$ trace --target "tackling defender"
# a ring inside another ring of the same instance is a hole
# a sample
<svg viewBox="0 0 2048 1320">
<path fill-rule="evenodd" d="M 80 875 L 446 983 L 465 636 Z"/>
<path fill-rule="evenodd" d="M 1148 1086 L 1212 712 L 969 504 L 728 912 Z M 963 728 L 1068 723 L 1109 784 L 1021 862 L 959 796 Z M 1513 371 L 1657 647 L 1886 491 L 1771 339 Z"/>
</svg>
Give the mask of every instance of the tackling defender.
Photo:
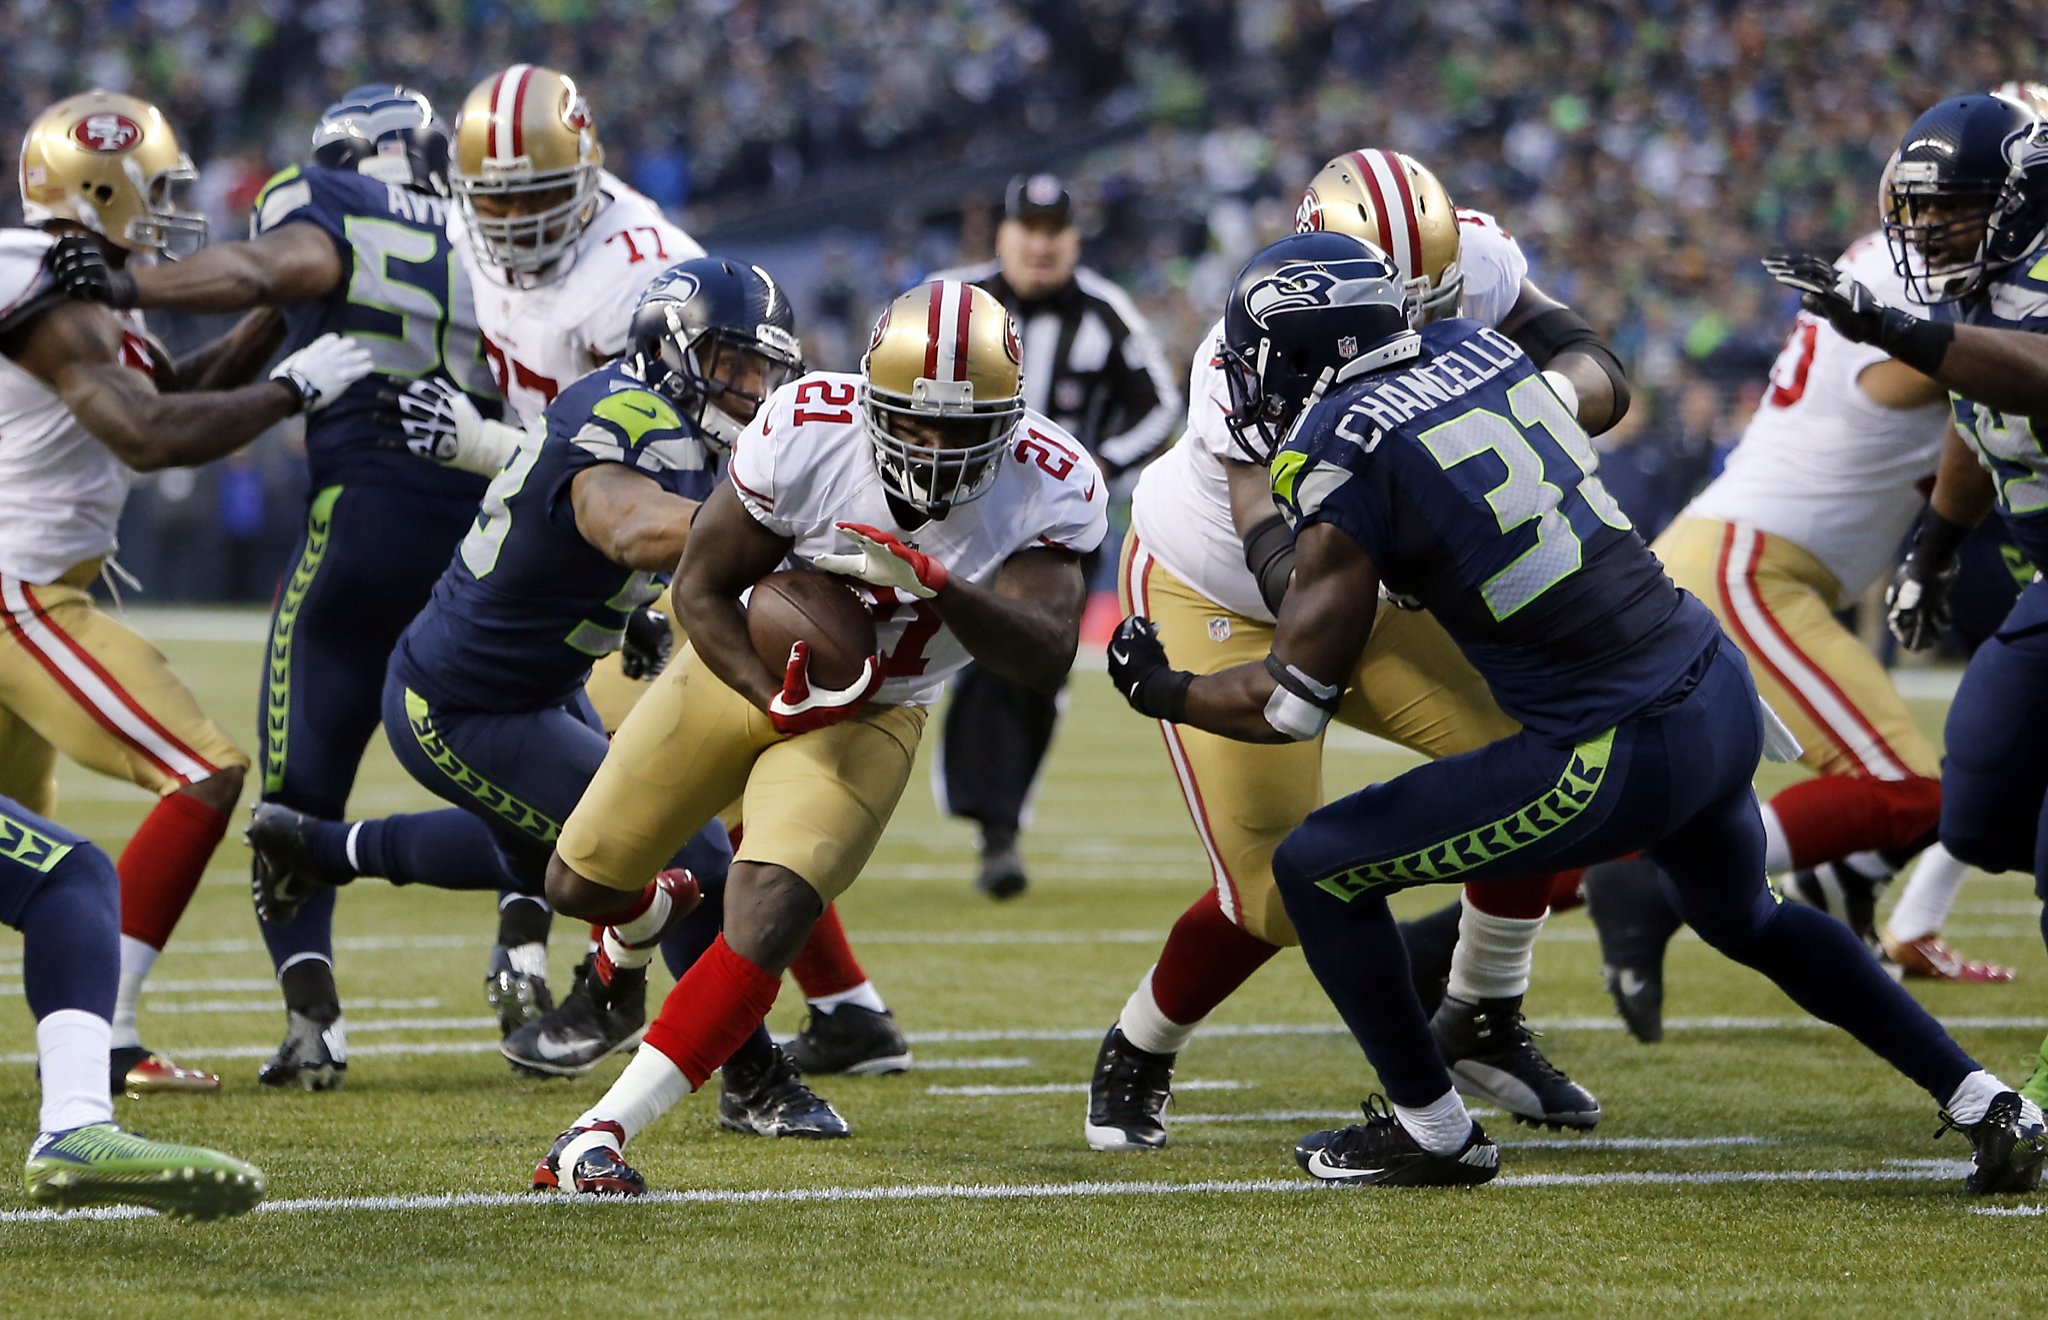
<svg viewBox="0 0 2048 1320">
<path fill-rule="evenodd" d="M 1750 782 L 1766 740 L 1764 712 L 1745 665 L 1704 607 L 1667 578 L 1598 480 L 1591 443 L 1548 381 L 1511 339 L 1465 319 L 1409 328 L 1398 271 L 1376 249 L 1341 234 L 1287 238 L 1254 257 L 1231 290 L 1224 353 L 1243 416 L 1280 445 L 1271 467 L 1274 496 L 1296 533 L 1296 576 L 1265 658 L 1205 676 L 1172 669 L 1149 620 L 1127 619 L 1110 647 L 1110 677 L 1139 712 L 1252 742 L 1304 741 L 1325 728 L 1370 633 L 1382 585 L 1433 612 L 1522 730 L 1476 751 L 1432 762 L 1316 810 L 1274 853 L 1275 877 L 1312 969 L 1370 1059 L 1391 1102 L 1369 1103 L 1367 1122 L 1305 1136 L 1295 1156 L 1311 1176 L 1357 1184 L 1451 1185 L 1487 1182 L 1499 1171 L 1499 1151 L 1466 1112 L 1428 1031 L 1386 895 L 1416 884 L 1476 880 L 1598 860 L 1641 847 L 1672 876 L 1685 917 L 1715 948 L 1763 972 L 1810 1012 L 1845 1029 L 1928 1091 L 1973 1145 L 1970 1192 L 2025 1191 L 2037 1186 L 2047 1142 L 2039 1109 L 1968 1058 L 1841 922 L 1770 894 L 1762 868 L 1763 832 Z"/>
<path fill-rule="evenodd" d="M 0 790 L 43 816 L 54 806 L 56 754 L 153 792 L 159 800 L 121 855 L 121 974 L 113 1021 L 112 1085 L 133 1091 L 219 1089 L 217 1076 L 173 1064 L 141 1046 L 134 1019 L 141 986 L 187 904 L 224 832 L 249 760 L 202 710 L 154 646 L 93 604 L 86 590 L 115 552 L 117 524 L 133 472 L 198 465 L 236 450 L 280 420 L 330 404 L 374 366 L 367 351 L 329 335 L 292 353 L 265 381 L 224 390 L 251 377 L 278 343 L 276 319 L 260 313 L 174 366 L 146 334 L 141 315 L 68 298 L 51 271 L 58 246 L 125 272 L 131 258 L 204 237 L 204 220 L 175 209 L 171 193 L 195 173 L 157 107 L 124 94 L 92 92 L 61 100 L 33 121 L 20 164 L 24 215 L 37 228 L 0 234 L 0 510 Z"/>
<path fill-rule="evenodd" d="M 747 823 L 728 881 L 725 933 L 673 988 L 635 1057 L 608 1093 L 561 1134 L 534 1173 L 535 1186 L 639 1195 L 646 1183 L 621 1155 L 623 1144 L 703 1082 L 768 1012 L 787 966 L 827 904 L 857 878 L 901 796 L 930 704 L 969 656 L 1039 691 L 1055 691 L 1072 665 L 1086 595 L 1080 559 L 1105 537 L 1107 493 L 1099 470 L 1070 436 L 1023 405 L 1016 329 L 999 302 L 977 287 L 939 280 L 898 296 L 878 321 L 860 374 L 813 373 L 779 391 L 738 440 L 726 483 L 704 502 L 671 594 L 689 621 L 692 643 L 626 719 L 589 790 L 563 828 L 547 883 L 557 907 L 580 915 L 610 912 L 677 843 L 742 795 Z M 869 583 L 881 649 L 844 690 L 826 690 L 810 682 L 808 645 L 799 641 L 779 675 L 761 661 L 749 640 L 741 597 L 755 582 L 788 559 Z"/>
<path fill-rule="evenodd" d="M 331 332 L 352 336 L 369 351 L 381 377 L 433 380 L 497 410 L 497 396 L 482 354 L 467 272 L 452 256 L 447 230 L 447 132 L 424 95 L 392 84 L 354 88 L 325 110 L 312 133 L 310 163 L 281 170 L 255 198 L 249 241 L 217 244 L 179 263 L 130 271 L 84 261 L 59 271 L 72 293 L 114 306 L 224 312 L 271 306 L 282 312 L 289 345 Z M 320 818 L 342 816 L 365 748 L 379 726 L 382 672 L 400 633 L 420 610 L 471 520 L 486 483 L 474 474 L 423 465 L 399 451 L 377 412 L 377 385 L 362 383 L 310 421 L 306 436 L 309 487 L 305 529 L 271 618 L 259 724 L 263 731 L 261 801 Z M 313 894 L 290 923 L 260 922 L 287 1008 L 286 1039 L 257 1075 L 265 1085 L 328 1089 L 346 1068 L 346 1031 L 333 968 L 333 893 Z M 489 838 L 462 813 L 441 812 L 436 865 L 455 875 L 489 875 Z M 517 997 L 494 995 L 493 1009 L 522 1021 Z"/>
<path fill-rule="evenodd" d="M 1213 886 L 1185 912 L 1101 1045 L 1083 1135 L 1096 1150 L 1141 1150 L 1165 1144 L 1164 1114 L 1176 1054 L 1213 1010 L 1296 935 L 1274 889 L 1269 858 L 1281 839 L 1322 802 L 1320 737 L 1287 747 L 1258 747 L 1162 723 L 1165 746 L 1213 872 Z M 1190 367 L 1188 424 L 1182 441 L 1145 471 L 1136 488 L 1121 577 L 1123 606 L 1157 620 L 1169 655 L 1195 672 L 1213 672 L 1265 654 L 1294 563 L 1291 534 L 1273 506 L 1264 465 L 1235 434 L 1239 424 L 1222 366 L 1220 321 L 1205 338 Z M 1513 337 L 1577 399 L 1581 419 L 1596 432 L 1618 422 L 1629 401 L 1620 365 L 1583 319 L 1533 285 L 1521 250 L 1488 214 L 1456 209 L 1437 177 L 1410 156 L 1367 148 L 1328 161 L 1304 193 L 1296 229 L 1348 233 L 1393 253 L 1418 324 L 1453 315 L 1468 315 Z M 1536 935 L 1549 903 L 1553 878 L 1537 876 L 1517 884 L 1475 887 L 1461 904 L 1409 926 L 1411 954 L 1448 964 L 1449 989 L 1438 1016 L 1440 1039 L 1461 1083 L 1528 1120 L 1587 1128 L 1599 1121 L 1598 1101 L 1543 1058 L 1520 1019 Z M 1384 610 L 1337 719 L 1433 757 L 1475 749 L 1516 729 L 1434 619 L 1422 612 Z M 1442 983 L 1447 972 L 1435 969 L 1420 979 Z"/>
</svg>

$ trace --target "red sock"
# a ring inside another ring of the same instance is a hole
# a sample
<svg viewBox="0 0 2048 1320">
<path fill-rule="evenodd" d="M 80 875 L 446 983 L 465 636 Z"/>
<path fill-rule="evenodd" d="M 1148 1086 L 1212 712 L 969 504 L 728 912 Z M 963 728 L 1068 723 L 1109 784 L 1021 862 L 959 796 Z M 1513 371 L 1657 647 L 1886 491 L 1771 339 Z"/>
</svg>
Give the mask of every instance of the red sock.
<svg viewBox="0 0 2048 1320">
<path fill-rule="evenodd" d="M 789 970 L 807 999 L 817 999 L 855 989 L 868 979 L 851 949 L 835 904 L 825 908 L 803 948 L 792 962 Z"/>
<path fill-rule="evenodd" d="M 1939 824 L 1941 802 L 1940 781 L 1921 777 L 1890 781 L 1857 776 L 1831 775 L 1807 780 L 1780 791 L 1768 804 L 1779 819 L 1795 867 L 1807 868 L 1867 850 L 1905 850 L 1923 843 Z"/>
<path fill-rule="evenodd" d="M 227 827 L 229 818 L 188 794 L 174 793 L 163 796 L 137 829 L 119 860 L 121 933 L 160 950 L 167 944 Z"/>
<path fill-rule="evenodd" d="M 695 1091 L 748 1039 L 773 1005 L 780 987 L 780 978 L 732 951 L 721 934 L 673 987 L 645 1036 L 645 1044 L 666 1055 L 686 1077 Z"/>
<path fill-rule="evenodd" d="M 1492 916 L 1529 920 L 1543 917 L 1548 909 L 1554 878 L 1550 872 L 1507 880 L 1493 880 L 1469 883 L 1464 886 L 1465 900 L 1478 912 Z"/>
<path fill-rule="evenodd" d="M 1550 910 L 1553 914 L 1570 910 L 1583 905 L 1584 900 L 1579 888 L 1586 868 L 1573 868 L 1553 873 L 1549 901 Z"/>
<path fill-rule="evenodd" d="M 1201 1021 L 1279 951 L 1277 947 L 1234 925 L 1221 909 L 1216 890 L 1211 887 L 1175 923 L 1152 973 L 1152 992 L 1159 1009 L 1170 1021 L 1184 1025 Z"/>
</svg>

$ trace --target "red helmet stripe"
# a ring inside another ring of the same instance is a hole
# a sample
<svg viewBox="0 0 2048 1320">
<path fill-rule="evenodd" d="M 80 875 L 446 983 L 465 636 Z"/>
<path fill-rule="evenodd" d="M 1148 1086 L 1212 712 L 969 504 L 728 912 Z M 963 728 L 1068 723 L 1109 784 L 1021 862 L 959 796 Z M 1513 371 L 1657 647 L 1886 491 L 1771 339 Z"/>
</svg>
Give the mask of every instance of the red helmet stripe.
<svg viewBox="0 0 2048 1320">
<path fill-rule="evenodd" d="M 1391 252 L 1392 242 L 1386 204 L 1377 175 L 1363 151 L 1353 151 L 1348 154 L 1372 201 L 1376 225 L 1378 229 L 1377 244 L 1382 250 Z"/>
<path fill-rule="evenodd" d="M 1352 154 L 1362 168 L 1362 174 L 1373 200 L 1383 241 L 1379 245 L 1395 263 L 1404 280 L 1415 277 L 1416 246 L 1410 239 L 1416 228 L 1409 213 L 1396 215 L 1387 202 L 1390 197 L 1399 202 L 1402 196 L 1401 170 L 1388 151 L 1375 149 Z"/>
<path fill-rule="evenodd" d="M 1411 183 L 1406 169 L 1395 153 L 1381 153 L 1399 191 L 1403 216 L 1405 220 L 1410 253 L 1416 266 L 1420 264 L 1422 253 L 1419 228 L 1419 217 Z M 1411 278 L 1423 273 L 1412 266 L 1407 272 Z"/>
<path fill-rule="evenodd" d="M 937 379 L 942 316 L 942 305 L 945 289 L 943 283 L 935 282 L 931 285 L 928 312 L 927 343 L 924 375 L 926 379 Z"/>
<path fill-rule="evenodd" d="M 966 284 L 962 283 L 957 286 L 959 304 L 954 355 L 954 380 L 967 380 L 967 369 L 970 353 L 969 342 L 969 326 L 973 304 L 972 291 Z"/>
<path fill-rule="evenodd" d="M 516 158 L 525 155 L 523 141 L 523 113 L 525 97 L 533 75 L 532 66 L 524 66 L 516 87 L 511 115 L 512 156 Z"/>
</svg>

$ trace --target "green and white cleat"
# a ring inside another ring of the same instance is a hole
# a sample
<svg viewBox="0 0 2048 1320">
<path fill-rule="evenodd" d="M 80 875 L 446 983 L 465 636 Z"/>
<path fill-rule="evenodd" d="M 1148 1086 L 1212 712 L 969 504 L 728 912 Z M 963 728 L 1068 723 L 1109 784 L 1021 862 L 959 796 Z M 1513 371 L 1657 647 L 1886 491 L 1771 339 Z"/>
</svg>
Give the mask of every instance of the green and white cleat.
<svg viewBox="0 0 2048 1320">
<path fill-rule="evenodd" d="M 247 1213 L 264 1199 L 265 1177 L 255 1166 L 214 1150 L 149 1140 L 109 1122 L 86 1125 L 63 1132 L 42 1134 L 32 1147 L 23 1173 L 27 1196 L 37 1204 L 63 1211 L 105 1205 L 130 1205 L 151 1208 L 173 1217 L 208 1220 Z"/>
</svg>

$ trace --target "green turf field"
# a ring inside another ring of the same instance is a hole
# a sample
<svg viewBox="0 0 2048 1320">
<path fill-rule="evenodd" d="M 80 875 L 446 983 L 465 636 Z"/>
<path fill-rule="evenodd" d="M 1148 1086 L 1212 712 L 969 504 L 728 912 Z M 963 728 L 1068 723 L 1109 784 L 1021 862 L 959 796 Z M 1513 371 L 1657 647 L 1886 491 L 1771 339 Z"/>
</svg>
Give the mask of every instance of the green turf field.
<svg viewBox="0 0 2048 1320">
<path fill-rule="evenodd" d="M 1506 1144 L 1503 1177 L 1473 1192 L 1380 1192 L 1314 1186 L 1293 1167 L 1292 1140 L 1352 1113 L 1373 1082 L 1298 959 L 1283 956 L 1222 1011 L 1182 1057 L 1170 1147 L 1152 1156 L 1095 1155 L 1081 1142 L 1082 1091 L 1099 1037 L 1206 874 L 1154 731 L 1082 673 L 1027 844 L 1032 892 L 1001 908 L 972 892 L 969 833 L 938 819 L 915 783 L 870 872 L 843 905 L 857 949 L 914 1039 L 916 1070 L 901 1077 L 820 1082 L 855 1127 L 854 1141 L 813 1145 L 739 1137 L 716 1129 L 710 1095 L 694 1097 L 634 1144 L 633 1159 L 668 1200 L 597 1205 L 523 1193 L 535 1159 L 620 1066 L 575 1083 L 515 1079 L 497 1055 L 479 989 L 494 922 L 488 898 L 357 885 L 341 901 L 339 967 L 353 1054 L 346 1090 L 319 1096 L 263 1092 L 253 1075 L 281 1037 L 282 1018 L 247 897 L 244 848 L 224 846 L 143 1004 L 145 1039 L 226 1076 L 225 1096 L 120 1101 L 120 1120 L 151 1135 L 216 1144 L 264 1166 L 272 1204 L 242 1221 L 192 1226 L 154 1219 L 54 1222 L 28 1214 L 17 1181 L 0 1182 L 1 1315 L 753 1315 L 1573 1313 L 1792 1314 L 2038 1313 L 2048 1195 L 1972 1203 L 1957 1190 L 1964 1140 L 1929 1141 L 1937 1121 L 1928 1099 L 1837 1034 L 1808 1023 L 1768 984 L 1684 936 L 1672 951 L 1667 1042 L 1638 1047 L 1610 1014 L 1584 914 L 1562 916 L 1545 934 L 1529 1005 L 1552 1057 L 1600 1095 L 1608 1116 L 1591 1137 L 1556 1136 L 1485 1119 Z M 1922 991 L 1970 1049 L 2016 1083 L 2048 1023 L 2048 981 L 2028 882 L 1973 877 L 1949 930 L 1965 951 L 2019 965 L 2017 985 Z M 200 640 L 219 615 L 148 622 L 203 701 L 249 745 L 259 661 L 252 640 Z M 24 1150 L 36 1124 L 31 1028 L 19 994 L 19 941 L 0 933 L 0 1109 L 7 1141 Z M 146 805 L 140 793 L 66 769 L 61 818 L 116 851 Z M 427 806 L 378 741 L 354 803 L 364 813 Z M 1348 736 L 1331 750 L 1328 779 L 1341 790 L 1403 764 Z M 581 940 L 558 928 L 553 969 L 564 987 Z M 792 1031 L 802 1007 L 790 990 L 772 1024 Z M 1405 898 L 1416 911 L 1451 891 Z"/>
</svg>

